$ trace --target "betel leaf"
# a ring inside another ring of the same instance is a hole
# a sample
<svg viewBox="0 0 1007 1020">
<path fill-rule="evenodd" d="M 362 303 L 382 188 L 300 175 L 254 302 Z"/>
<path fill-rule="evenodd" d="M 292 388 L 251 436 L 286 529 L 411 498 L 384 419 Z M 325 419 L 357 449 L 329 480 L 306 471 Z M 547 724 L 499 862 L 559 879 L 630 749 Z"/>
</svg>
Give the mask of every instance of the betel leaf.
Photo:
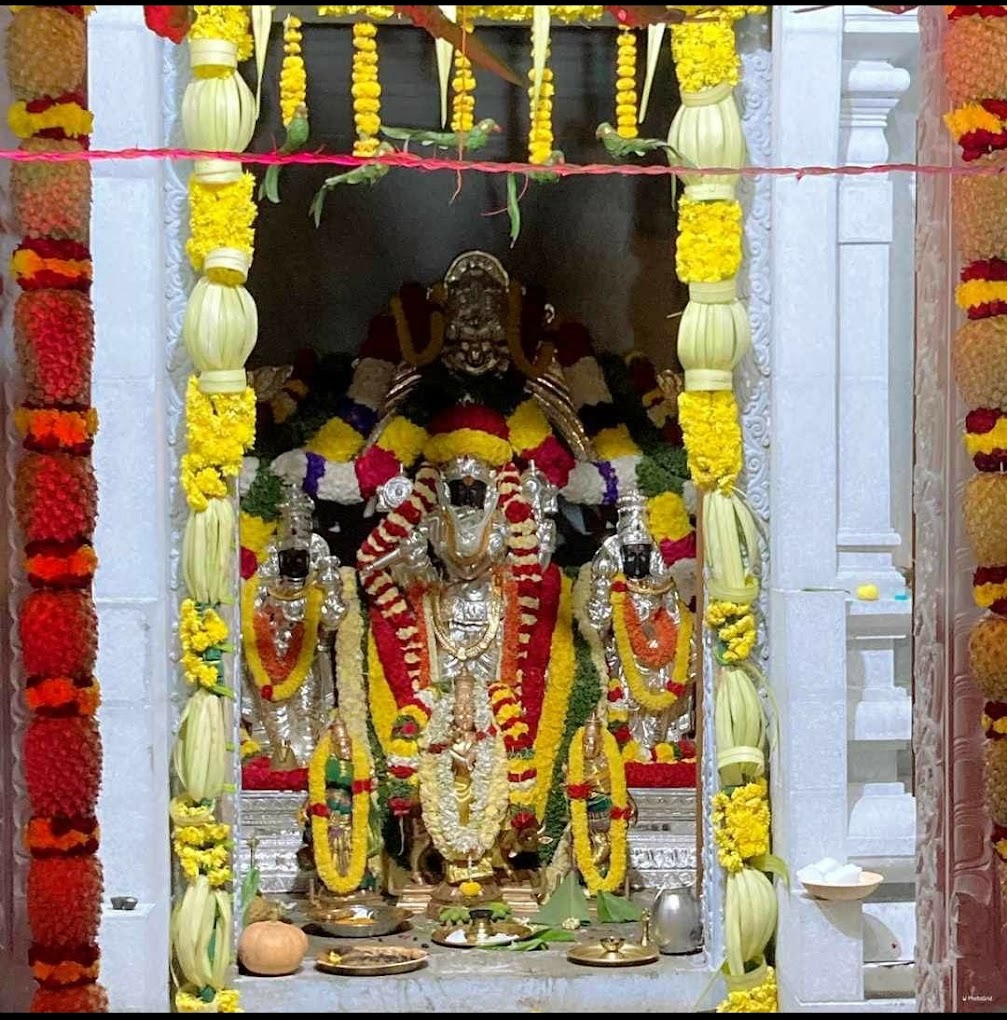
<svg viewBox="0 0 1007 1020">
<path fill-rule="evenodd" d="M 576 874 L 571 872 L 561 882 L 553 893 L 531 920 L 535 923 L 555 927 L 561 927 L 564 921 L 572 918 L 587 924 L 590 919 L 589 907 L 585 893 L 579 884 Z"/>
<path fill-rule="evenodd" d="M 598 921 L 602 923 L 628 923 L 638 921 L 641 916 L 641 910 L 637 905 L 624 897 L 600 889 L 597 895 L 597 911 Z"/>
<path fill-rule="evenodd" d="M 513 173 L 507 173 L 507 209 L 510 222 L 510 235 L 511 247 L 514 247 L 519 235 L 521 227 L 521 219 L 520 200 L 517 185 L 517 176 Z"/>
<path fill-rule="evenodd" d="M 249 870 L 242 883 L 240 903 L 243 915 L 247 912 L 252 902 L 259 893 L 260 883 L 260 874 L 258 868 L 253 866 Z"/>
</svg>

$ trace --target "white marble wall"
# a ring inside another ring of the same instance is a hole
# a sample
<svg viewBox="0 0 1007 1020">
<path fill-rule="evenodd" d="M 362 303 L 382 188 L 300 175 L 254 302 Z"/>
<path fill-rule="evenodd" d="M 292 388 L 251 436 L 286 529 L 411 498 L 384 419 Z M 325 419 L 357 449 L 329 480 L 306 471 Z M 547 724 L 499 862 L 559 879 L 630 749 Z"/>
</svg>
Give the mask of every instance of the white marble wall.
<svg viewBox="0 0 1007 1020">
<path fill-rule="evenodd" d="M 104 739 L 104 784 L 99 808 L 106 895 L 134 895 L 141 903 L 134 913 L 106 911 L 102 927 L 103 977 L 115 1012 L 165 1011 L 168 999 L 169 842 L 167 825 L 170 674 L 167 611 L 167 513 L 164 290 L 162 168 L 156 161 L 103 162 L 95 165 L 93 240 L 97 348 L 94 391 L 101 427 L 94 450 L 101 500 L 96 545 L 100 563 L 95 590 L 100 626 L 99 672 L 103 693 L 100 721 Z M 100 6 L 90 21 L 90 102 L 95 115 L 94 148 L 155 147 L 161 145 L 161 43 L 144 26 L 141 6 Z"/>
</svg>

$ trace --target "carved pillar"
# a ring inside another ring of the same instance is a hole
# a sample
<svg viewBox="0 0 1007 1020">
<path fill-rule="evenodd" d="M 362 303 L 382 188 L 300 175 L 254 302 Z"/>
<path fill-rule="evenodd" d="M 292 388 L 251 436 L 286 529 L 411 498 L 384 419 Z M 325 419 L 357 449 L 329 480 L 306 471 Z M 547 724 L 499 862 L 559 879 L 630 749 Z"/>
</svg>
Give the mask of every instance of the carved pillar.
<svg viewBox="0 0 1007 1020">
<path fill-rule="evenodd" d="M 884 595 L 895 595 L 904 582 L 892 562 L 892 552 L 902 541 L 892 525 L 889 380 L 890 266 L 893 235 L 893 186 L 889 174 L 839 179 L 839 407 L 839 497 L 837 538 L 840 584 L 853 587 L 868 580 L 876 582 Z M 840 113 L 840 163 L 873 166 L 887 161 L 890 150 L 885 134 L 890 114 L 910 84 L 909 72 L 881 60 L 849 60 L 843 62 L 843 90 Z"/>
</svg>

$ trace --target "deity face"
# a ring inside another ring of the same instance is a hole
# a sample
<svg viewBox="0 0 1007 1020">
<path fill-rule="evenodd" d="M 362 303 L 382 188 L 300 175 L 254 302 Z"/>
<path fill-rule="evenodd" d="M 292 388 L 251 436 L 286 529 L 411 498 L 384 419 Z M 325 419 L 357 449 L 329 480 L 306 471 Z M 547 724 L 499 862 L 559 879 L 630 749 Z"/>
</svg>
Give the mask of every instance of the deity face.
<svg viewBox="0 0 1007 1020">
<path fill-rule="evenodd" d="M 466 507 L 481 510 L 485 508 L 487 489 L 487 483 L 481 480 L 468 477 L 448 481 L 450 504 L 455 507 Z"/>
<path fill-rule="evenodd" d="M 448 287 L 444 306 L 446 334 L 453 348 L 452 355 L 448 360 L 457 362 L 453 367 L 479 375 L 497 368 L 500 360 L 499 346 L 505 338 L 506 292 L 499 282 L 483 269 L 473 267 Z"/>
<path fill-rule="evenodd" d="M 601 743 L 600 723 L 596 716 L 592 716 L 587 723 L 584 730 L 583 739 L 583 746 L 584 756 L 586 760 L 592 760 L 599 754 Z"/>
<path fill-rule="evenodd" d="M 651 558 L 653 547 L 650 543 L 628 543 L 622 545 L 621 551 L 623 570 L 627 578 L 635 580 L 643 580 L 651 574 Z"/>
<path fill-rule="evenodd" d="M 291 547 L 278 550 L 277 554 L 279 575 L 281 581 L 292 586 L 299 587 L 305 585 L 309 572 L 309 552 L 307 548 Z"/>
</svg>

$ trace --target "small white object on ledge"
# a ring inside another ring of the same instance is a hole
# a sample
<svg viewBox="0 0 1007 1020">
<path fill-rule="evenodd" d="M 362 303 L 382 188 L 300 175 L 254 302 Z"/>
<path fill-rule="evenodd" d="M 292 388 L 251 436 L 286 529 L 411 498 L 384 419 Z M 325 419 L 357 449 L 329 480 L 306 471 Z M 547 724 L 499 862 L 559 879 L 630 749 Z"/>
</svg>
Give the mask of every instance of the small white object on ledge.
<svg viewBox="0 0 1007 1020">
<path fill-rule="evenodd" d="M 818 899 L 837 901 L 854 901 L 864 899 L 876 890 L 883 880 L 883 876 L 873 872 L 864 871 L 857 865 L 840 863 L 831 858 L 826 858 L 821 861 L 801 869 L 798 873 L 798 877 L 809 894 Z"/>
</svg>

